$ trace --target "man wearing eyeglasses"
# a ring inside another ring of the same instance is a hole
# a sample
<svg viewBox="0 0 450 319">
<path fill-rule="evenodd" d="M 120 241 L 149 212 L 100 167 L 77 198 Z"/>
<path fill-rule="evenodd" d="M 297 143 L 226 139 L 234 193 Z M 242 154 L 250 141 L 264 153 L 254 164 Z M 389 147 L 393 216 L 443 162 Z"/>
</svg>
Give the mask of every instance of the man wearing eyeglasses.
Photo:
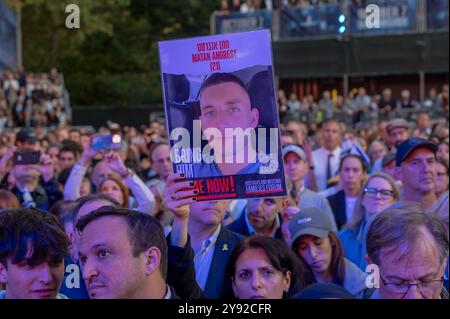
<svg viewBox="0 0 450 319">
<path fill-rule="evenodd" d="M 376 265 L 376 270 L 373 274 L 375 281 L 379 283 L 379 289 L 375 290 L 371 297 L 373 299 L 448 299 L 448 293 L 443 286 L 444 274 L 449 252 L 449 239 L 445 228 L 440 220 L 433 216 L 426 214 L 423 205 L 412 202 L 408 202 L 397 208 L 389 208 L 378 215 L 371 224 L 367 236 L 367 254 L 366 258 L 369 265 Z"/>
</svg>

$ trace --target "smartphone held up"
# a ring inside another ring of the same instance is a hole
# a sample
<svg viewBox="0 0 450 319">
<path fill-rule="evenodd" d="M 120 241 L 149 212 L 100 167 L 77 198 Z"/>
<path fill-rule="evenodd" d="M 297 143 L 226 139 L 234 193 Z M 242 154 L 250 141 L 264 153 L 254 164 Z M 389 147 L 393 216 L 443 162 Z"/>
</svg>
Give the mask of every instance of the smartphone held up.
<svg viewBox="0 0 450 319">
<path fill-rule="evenodd" d="M 92 138 L 92 146 L 95 151 L 108 150 L 120 150 L 122 147 L 122 137 L 118 134 L 115 134 L 111 135 L 98 135 Z"/>
</svg>

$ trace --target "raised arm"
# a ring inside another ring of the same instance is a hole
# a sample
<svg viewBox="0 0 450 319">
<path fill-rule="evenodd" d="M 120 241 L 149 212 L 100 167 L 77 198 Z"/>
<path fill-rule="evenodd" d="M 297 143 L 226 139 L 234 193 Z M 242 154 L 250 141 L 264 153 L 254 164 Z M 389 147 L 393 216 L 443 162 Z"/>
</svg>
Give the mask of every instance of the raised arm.
<svg viewBox="0 0 450 319">
<path fill-rule="evenodd" d="M 80 158 L 77 163 L 75 163 L 67 180 L 64 189 L 64 200 L 77 200 L 80 196 L 80 191 L 83 179 L 88 169 L 91 164 L 92 158 L 98 153 L 92 149 L 92 142 L 90 142 L 85 148 Z"/>
</svg>

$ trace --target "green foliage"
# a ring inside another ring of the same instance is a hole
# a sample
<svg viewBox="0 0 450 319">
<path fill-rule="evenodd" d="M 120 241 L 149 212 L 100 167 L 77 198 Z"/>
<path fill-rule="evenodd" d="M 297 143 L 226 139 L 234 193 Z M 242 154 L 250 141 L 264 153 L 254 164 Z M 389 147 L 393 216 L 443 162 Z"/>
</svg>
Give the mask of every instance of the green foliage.
<svg viewBox="0 0 450 319">
<path fill-rule="evenodd" d="M 66 85 L 71 95 L 72 105 L 127 105 L 162 104 L 157 42 L 162 40 L 203 35 L 209 34 L 209 18 L 219 2 L 215 0 L 60 0 L 6 0 L 14 8 L 16 2 L 21 2 L 23 45 L 23 58 L 26 69 L 33 71 L 46 71 L 55 66 L 64 73 Z M 80 11 L 80 29 L 66 29 L 65 20 L 68 14 L 65 10 L 66 6 L 72 3 L 79 5 Z"/>
</svg>

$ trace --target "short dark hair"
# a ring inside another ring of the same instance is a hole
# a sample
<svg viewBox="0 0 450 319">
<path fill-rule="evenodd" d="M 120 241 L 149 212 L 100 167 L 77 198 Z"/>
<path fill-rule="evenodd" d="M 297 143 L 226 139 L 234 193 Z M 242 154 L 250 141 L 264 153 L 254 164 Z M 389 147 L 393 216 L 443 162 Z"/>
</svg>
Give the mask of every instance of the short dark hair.
<svg viewBox="0 0 450 319">
<path fill-rule="evenodd" d="M 62 142 L 62 148 L 60 149 L 60 153 L 69 151 L 73 152 L 75 156 L 77 156 L 83 152 L 83 147 L 78 143 L 74 141 L 67 139 Z"/>
<path fill-rule="evenodd" d="M 59 200 L 60 201 L 56 201 L 50 208 L 48 212 L 56 216 L 63 225 L 63 220 L 69 213 L 71 217 L 75 206 L 75 201 L 71 201 Z"/>
<path fill-rule="evenodd" d="M 147 214 L 132 210 L 123 208 L 119 208 L 111 206 L 104 206 L 83 217 L 77 222 L 76 227 L 79 232 L 82 232 L 88 224 L 102 217 L 109 216 L 117 216 L 126 219 L 128 226 L 128 234 L 134 258 L 151 247 L 155 247 L 159 249 L 161 253 L 160 267 L 160 271 L 163 278 L 166 280 L 168 264 L 168 249 L 163 227 L 157 219 Z"/>
<path fill-rule="evenodd" d="M 341 157 L 339 164 L 339 173 L 342 169 L 342 167 L 345 160 L 349 158 L 354 158 L 359 160 L 362 166 L 362 169 L 364 173 L 368 171 L 368 168 L 366 163 L 362 157 L 356 154 L 350 153 L 349 153 Z"/>
<path fill-rule="evenodd" d="M 449 242 L 448 234 L 443 224 L 437 217 L 427 214 L 423 205 L 415 202 L 406 202 L 400 206 L 388 208 L 377 216 L 371 224 L 367 233 L 366 248 L 367 253 L 371 260 L 378 265 L 381 261 L 379 254 L 382 248 L 388 249 L 386 254 L 395 253 L 399 260 L 413 251 L 417 242 L 421 241 L 423 237 L 422 226 L 426 228 L 431 234 L 434 239 L 438 249 L 440 261 L 443 262 L 448 258 Z M 403 251 L 400 247 L 405 243 L 407 248 Z"/>
<path fill-rule="evenodd" d="M 53 215 L 45 211 L 34 208 L 18 208 L 14 209 L 5 209 L 0 212 L 0 262 L 6 268 L 8 259 L 12 264 L 17 264 L 25 261 L 29 265 L 38 265 L 50 259 L 51 261 L 60 262 L 69 255 L 69 239 L 57 218 Z M 32 256 L 27 258 L 31 248 Z"/>
<path fill-rule="evenodd" d="M 224 83 L 228 83 L 230 82 L 235 83 L 238 85 L 249 95 L 248 89 L 241 79 L 232 73 L 214 73 L 205 80 L 202 85 L 200 89 L 199 96 L 201 96 L 206 89 L 212 86 L 218 85 Z"/>
<path fill-rule="evenodd" d="M 79 213 L 81 207 L 90 202 L 95 201 L 105 201 L 110 203 L 109 207 L 110 206 L 113 206 L 118 208 L 122 207 L 118 201 L 111 197 L 103 193 L 94 193 L 96 194 L 91 194 L 78 198 L 75 203 L 76 204 L 73 210 L 73 222 L 75 223 Z"/>
<path fill-rule="evenodd" d="M 71 147 L 66 145 L 64 146 L 60 149 L 58 156 L 58 160 L 60 158 L 62 153 L 65 153 L 70 152 L 74 155 L 75 159 L 77 156 L 77 152 Z"/>
<path fill-rule="evenodd" d="M 57 180 L 59 184 L 65 185 L 71 173 L 72 169 L 72 167 L 68 167 L 64 169 L 59 173 Z"/>
<path fill-rule="evenodd" d="M 291 284 L 286 297 L 291 297 L 304 288 L 314 282 L 314 277 L 307 266 L 302 260 L 300 260 L 290 247 L 281 240 L 259 235 L 253 235 L 241 241 L 233 250 L 228 260 L 227 268 L 226 272 L 227 278 L 235 278 L 236 270 L 236 263 L 240 255 L 249 249 L 263 249 L 266 253 L 273 267 L 285 275 L 288 271 L 291 272 Z"/>
</svg>

